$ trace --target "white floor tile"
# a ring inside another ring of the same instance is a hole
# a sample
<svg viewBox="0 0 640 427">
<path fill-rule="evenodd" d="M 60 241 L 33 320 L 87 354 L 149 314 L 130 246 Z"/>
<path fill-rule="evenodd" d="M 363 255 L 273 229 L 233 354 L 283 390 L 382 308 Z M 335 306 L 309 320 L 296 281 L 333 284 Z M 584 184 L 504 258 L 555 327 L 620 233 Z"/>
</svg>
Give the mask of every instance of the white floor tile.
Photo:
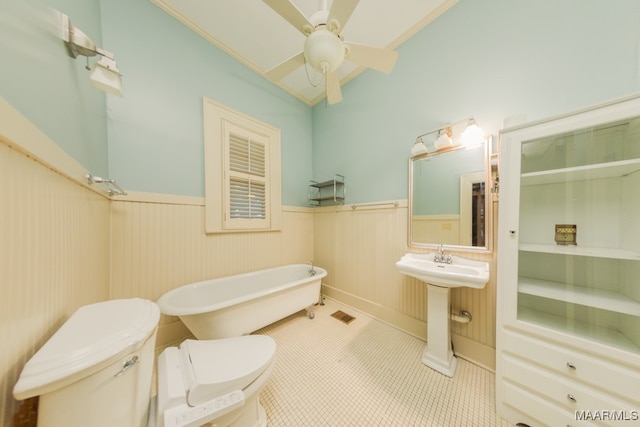
<svg viewBox="0 0 640 427">
<path fill-rule="evenodd" d="M 285 426 L 299 427 L 323 426 L 511 426 L 508 422 L 497 415 L 495 409 L 495 377 L 493 373 L 462 359 L 458 360 L 457 370 L 454 378 L 449 378 L 427 367 L 420 362 L 425 342 L 327 298 L 324 306 L 317 306 L 315 319 L 311 320 L 302 312 L 255 332 L 273 337 L 277 343 L 277 365 L 261 396 L 261 401 L 267 412 L 269 427 Z M 337 309 L 356 317 L 348 325 L 331 316 Z"/>
</svg>

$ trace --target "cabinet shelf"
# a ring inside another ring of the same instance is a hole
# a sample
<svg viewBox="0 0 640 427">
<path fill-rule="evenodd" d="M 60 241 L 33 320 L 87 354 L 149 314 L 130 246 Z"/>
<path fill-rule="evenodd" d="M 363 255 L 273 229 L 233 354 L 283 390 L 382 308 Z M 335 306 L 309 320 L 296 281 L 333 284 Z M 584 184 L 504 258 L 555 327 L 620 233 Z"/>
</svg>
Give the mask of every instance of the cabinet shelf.
<svg viewBox="0 0 640 427">
<path fill-rule="evenodd" d="M 628 260 L 640 260 L 640 253 L 628 250 L 612 248 L 589 247 L 573 245 L 560 245 L 546 244 L 524 243 L 519 243 L 519 251 L 547 253 L 554 254 L 570 255 L 592 257 Z"/>
<path fill-rule="evenodd" d="M 620 313 L 640 316 L 640 302 L 634 300 L 622 294 L 612 291 L 562 283 L 523 277 L 519 277 L 519 281 L 518 292 L 525 294 L 547 298 Z"/>
<path fill-rule="evenodd" d="M 562 316 L 540 311 L 526 307 L 520 307 L 518 311 L 518 320 L 577 336 L 578 337 L 628 351 L 634 353 L 640 353 L 640 347 L 620 331 L 613 329 L 573 319 L 568 319 Z"/>
<path fill-rule="evenodd" d="M 605 163 L 601 163 L 583 166 L 574 167 L 525 173 L 521 174 L 521 186 L 548 184 L 586 180 L 600 179 L 624 176 L 634 172 L 640 171 L 640 159 L 627 160 Z"/>
</svg>

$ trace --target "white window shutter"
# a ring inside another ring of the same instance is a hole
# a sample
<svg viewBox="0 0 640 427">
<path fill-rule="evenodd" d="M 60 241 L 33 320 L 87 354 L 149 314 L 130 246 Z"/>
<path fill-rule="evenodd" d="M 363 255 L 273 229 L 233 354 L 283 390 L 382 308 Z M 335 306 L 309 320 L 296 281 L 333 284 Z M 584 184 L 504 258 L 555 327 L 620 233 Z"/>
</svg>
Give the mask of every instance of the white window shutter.
<svg viewBox="0 0 640 427">
<path fill-rule="evenodd" d="M 226 176 L 225 182 L 228 202 L 227 206 L 228 210 L 225 223 L 227 228 L 264 228 L 268 226 L 269 218 L 268 182 L 267 178 L 268 158 L 267 141 L 264 137 L 232 124 L 227 124 L 225 132 Z"/>
<path fill-rule="evenodd" d="M 276 128 L 217 103 L 205 97 L 203 101 L 204 114 L 205 154 L 205 225 L 207 233 L 215 233 L 282 230 L 281 189 L 280 131 Z"/>
</svg>

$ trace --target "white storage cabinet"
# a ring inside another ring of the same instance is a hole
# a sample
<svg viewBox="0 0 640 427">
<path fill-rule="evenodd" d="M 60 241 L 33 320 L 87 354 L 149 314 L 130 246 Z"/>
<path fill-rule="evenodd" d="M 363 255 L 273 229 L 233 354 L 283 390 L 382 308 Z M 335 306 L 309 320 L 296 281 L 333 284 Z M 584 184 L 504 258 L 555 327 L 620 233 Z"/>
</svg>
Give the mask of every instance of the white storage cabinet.
<svg viewBox="0 0 640 427">
<path fill-rule="evenodd" d="M 633 97 L 559 117 L 507 130 L 501 134 L 500 171 L 500 201 L 498 242 L 497 382 L 496 386 L 498 412 L 512 422 L 533 426 L 640 425 L 640 97 Z"/>
</svg>

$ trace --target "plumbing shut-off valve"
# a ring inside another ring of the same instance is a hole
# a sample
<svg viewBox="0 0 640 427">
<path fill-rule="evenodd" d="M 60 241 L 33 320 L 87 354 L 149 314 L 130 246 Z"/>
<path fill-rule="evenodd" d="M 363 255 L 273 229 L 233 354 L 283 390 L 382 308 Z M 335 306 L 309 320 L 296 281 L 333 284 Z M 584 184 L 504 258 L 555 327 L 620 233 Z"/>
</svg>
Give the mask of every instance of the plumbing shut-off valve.
<svg viewBox="0 0 640 427">
<path fill-rule="evenodd" d="M 467 311 L 461 311 L 459 314 L 451 313 L 450 318 L 455 321 L 459 323 L 467 323 L 471 322 L 472 318 L 472 315 Z"/>
</svg>

